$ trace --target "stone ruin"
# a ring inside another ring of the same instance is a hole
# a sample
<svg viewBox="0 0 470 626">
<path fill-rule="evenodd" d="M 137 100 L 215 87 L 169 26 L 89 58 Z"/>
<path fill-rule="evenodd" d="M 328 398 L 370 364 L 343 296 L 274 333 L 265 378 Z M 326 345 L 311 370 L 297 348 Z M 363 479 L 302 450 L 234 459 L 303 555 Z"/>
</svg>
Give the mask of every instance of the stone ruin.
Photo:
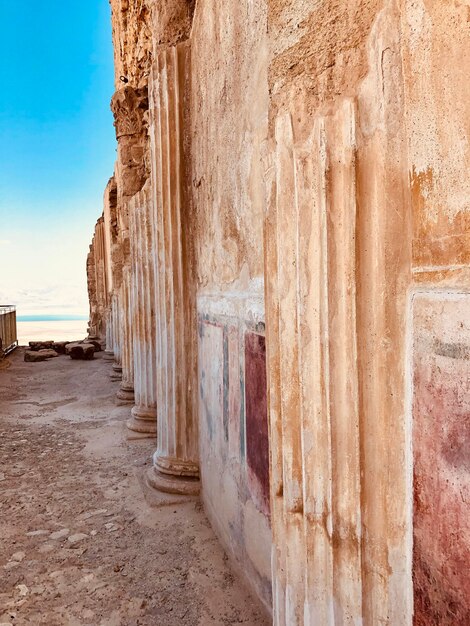
<svg viewBox="0 0 470 626">
<path fill-rule="evenodd" d="M 24 353 L 24 362 L 39 362 L 63 355 L 67 355 L 73 360 L 90 360 L 94 358 L 94 353 L 102 351 L 102 344 L 95 339 L 86 338 L 88 339 L 70 342 L 66 341 L 29 341 L 29 348 Z"/>
<path fill-rule="evenodd" d="M 159 490 L 201 494 L 205 510 L 225 547 L 277 624 L 418 624 L 463 625 L 470 621 L 470 590 L 467 566 L 470 557 L 468 423 L 470 400 L 468 392 L 470 210 L 468 72 L 468 7 L 463 2 L 238 0 L 234 2 L 171 0 L 111 0 L 116 74 L 112 109 L 115 119 L 118 159 L 105 191 L 103 213 L 97 223 L 87 265 L 90 302 L 90 335 L 106 341 L 105 357 L 112 362 L 112 379 L 120 381 L 119 400 L 130 403 L 129 432 L 156 438 L 156 451 L 147 482 Z"/>
</svg>

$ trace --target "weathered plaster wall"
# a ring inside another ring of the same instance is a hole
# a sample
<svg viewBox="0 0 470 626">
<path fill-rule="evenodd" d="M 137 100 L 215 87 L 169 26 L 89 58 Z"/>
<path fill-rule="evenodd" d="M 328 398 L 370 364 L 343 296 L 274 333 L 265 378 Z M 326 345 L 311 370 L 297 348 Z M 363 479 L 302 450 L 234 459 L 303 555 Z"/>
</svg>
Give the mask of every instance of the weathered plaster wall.
<svg viewBox="0 0 470 626">
<path fill-rule="evenodd" d="M 468 498 L 467 351 L 469 208 L 468 154 L 469 112 L 465 59 L 469 58 L 468 2 L 434 2 L 426 0 L 291 0 L 243 0 L 227 3 L 210 0 L 112 0 L 117 90 L 112 102 L 119 150 L 114 179 L 105 198 L 105 267 L 111 267 L 113 337 L 117 362 L 131 363 L 132 342 L 127 293 L 131 248 L 136 271 L 137 213 L 144 185 L 148 213 L 153 226 L 155 279 L 156 375 L 145 383 L 137 381 L 140 396 L 154 383 L 159 435 L 155 474 L 173 471 L 202 482 L 202 498 L 214 527 L 264 603 L 273 606 L 274 624 L 408 624 L 412 622 L 414 586 L 416 624 L 468 622 L 468 594 L 460 559 L 468 550 L 468 529 L 456 493 Z M 95 243 L 89 261 L 91 294 L 96 294 L 100 279 Z"/>
<path fill-rule="evenodd" d="M 271 543 L 269 500 L 269 451 L 266 403 L 266 359 L 264 347 L 264 323 L 257 327 L 243 323 L 242 318 L 205 315 L 199 318 L 199 414 L 202 496 L 210 519 L 232 556 L 268 607 L 271 603 L 271 569 L 270 565 Z"/>
<path fill-rule="evenodd" d="M 199 405 L 202 494 L 210 518 L 223 540 L 268 607 L 272 604 L 270 563 L 271 537 L 269 514 L 269 464 L 267 433 L 266 385 L 254 381 L 265 380 L 265 351 L 259 348 L 255 355 L 249 337 L 259 338 L 254 342 L 264 342 L 263 229 L 265 200 L 264 163 L 268 125 L 268 48 L 266 32 L 266 3 L 260 0 L 229 3 L 204 0 L 197 3 L 191 35 L 192 55 L 191 88 L 191 176 L 199 325 Z M 263 452 L 262 458 L 254 460 L 259 450 Z"/>
<path fill-rule="evenodd" d="M 160 46 L 175 45 L 184 41 L 189 37 L 194 9 L 196 0 L 110 0 L 112 15 L 116 90 L 123 86 L 122 78 L 126 79 L 136 89 L 147 85 L 151 67 Z"/>
<path fill-rule="evenodd" d="M 470 260 L 470 179 L 468 175 L 470 163 L 470 100 L 468 96 L 468 68 L 465 61 L 470 55 L 469 5 L 465 2 L 419 2 L 402 1 L 402 24 L 404 47 L 403 53 L 406 96 L 406 107 L 414 226 L 413 259 L 416 280 L 452 280 L 466 269 Z"/>
<path fill-rule="evenodd" d="M 121 77 L 129 82 L 131 86 L 138 88 L 146 85 L 152 61 L 152 32 L 151 15 L 153 0 L 111 0 L 112 22 L 114 53 L 115 81 L 116 90 L 123 86 Z"/>
<path fill-rule="evenodd" d="M 264 205 L 264 185 L 263 154 L 267 137 L 267 111 L 268 105 L 266 15 L 265 2 L 244 0 L 230 5 L 210 0 L 202 0 L 197 6 L 192 33 L 192 91 L 191 138 L 193 201 L 196 221 L 197 259 L 199 291 L 241 289 L 247 289 L 247 280 L 263 276 L 262 237 Z M 245 280 L 243 285 L 236 286 L 242 276 Z"/>
<path fill-rule="evenodd" d="M 299 106 L 299 113 L 295 118 L 296 126 L 306 119 L 305 113 L 314 114 L 319 107 L 323 107 L 341 95 L 353 95 L 359 82 L 367 74 L 368 68 L 366 44 L 373 24 L 384 3 L 379 0 L 356 0 L 352 2 L 339 2 L 335 0 L 322 0 L 313 4 L 308 0 L 295 0 L 289 3 L 282 0 L 267 0 L 271 59 L 269 70 L 269 83 L 271 94 L 271 120 L 276 116 L 277 110 L 284 106 L 294 109 Z"/>
<path fill-rule="evenodd" d="M 413 222 L 413 264 L 412 351 L 409 356 L 413 373 L 414 397 L 412 410 L 413 432 L 414 515 L 413 574 L 415 594 L 415 624 L 467 624 L 470 619 L 470 591 L 466 572 L 470 546 L 468 511 L 470 484 L 468 353 L 470 207 L 469 148 L 470 126 L 470 102 L 468 96 L 468 60 L 470 53 L 469 5 L 464 2 L 407 2 L 402 2 L 403 62 L 405 81 L 409 166 Z"/>
</svg>

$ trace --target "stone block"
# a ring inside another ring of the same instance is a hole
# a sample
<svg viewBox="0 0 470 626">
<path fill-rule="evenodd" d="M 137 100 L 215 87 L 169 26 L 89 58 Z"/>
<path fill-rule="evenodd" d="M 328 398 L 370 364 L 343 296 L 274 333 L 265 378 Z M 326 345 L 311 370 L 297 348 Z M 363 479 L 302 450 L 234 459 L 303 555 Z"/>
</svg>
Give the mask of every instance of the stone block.
<svg viewBox="0 0 470 626">
<path fill-rule="evenodd" d="M 74 360 L 90 360 L 94 358 L 95 348 L 93 344 L 89 343 L 76 343 L 72 344 L 68 344 L 66 348 L 68 355 Z"/>
<path fill-rule="evenodd" d="M 87 339 L 86 343 L 92 344 L 94 346 L 95 350 L 95 352 L 99 352 L 102 351 L 102 347 L 101 343 L 97 340 L 93 339 Z"/>
<path fill-rule="evenodd" d="M 50 349 L 42 349 L 37 351 L 31 350 L 27 350 L 24 355 L 24 362 L 39 362 L 47 360 L 51 358 L 58 357 L 58 353 L 54 350 Z"/>
<path fill-rule="evenodd" d="M 69 343 L 66 341 L 62 341 L 58 342 L 53 342 L 52 347 L 57 353 L 61 354 L 65 354 L 66 352 L 66 345 Z"/>
<path fill-rule="evenodd" d="M 29 350 L 34 351 L 38 351 L 44 349 L 53 349 L 54 345 L 54 341 L 50 340 L 46 340 L 44 341 L 30 341 L 29 344 Z"/>
</svg>

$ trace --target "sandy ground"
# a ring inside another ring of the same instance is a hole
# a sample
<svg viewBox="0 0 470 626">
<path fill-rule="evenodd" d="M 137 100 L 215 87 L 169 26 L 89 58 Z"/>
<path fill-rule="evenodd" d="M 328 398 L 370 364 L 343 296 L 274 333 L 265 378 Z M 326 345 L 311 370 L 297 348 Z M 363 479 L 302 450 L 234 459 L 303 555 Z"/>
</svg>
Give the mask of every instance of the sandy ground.
<svg viewBox="0 0 470 626">
<path fill-rule="evenodd" d="M 60 341 L 72 341 L 86 337 L 88 321 L 84 320 L 60 320 L 58 321 L 51 321 L 17 322 L 17 329 L 19 345 L 28 345 L 29 341 L 49 340 Z"/>
<path fill-rule="evenodd" d="M 124 423 L 130 408 L 116 406 L 114 398 L 118 383 L 110 383 L 109 376 L 110 365 L 100 357 L 90 362 L 73 361 L 64 356 L 41 363 L 23 363 L 21 350 L 17 350 L 0 369 L 0 537 L 0 624 L 67 625 L 111 626 L 116 625 L 202 626 L 217 625 L 264 625 L 270 622 L 235 574 L 208 523 L 198 499 L 159 494 L 147 487 L 143 479 L 155 446 L 152 440 L 127 441 Z"/>
</svg>

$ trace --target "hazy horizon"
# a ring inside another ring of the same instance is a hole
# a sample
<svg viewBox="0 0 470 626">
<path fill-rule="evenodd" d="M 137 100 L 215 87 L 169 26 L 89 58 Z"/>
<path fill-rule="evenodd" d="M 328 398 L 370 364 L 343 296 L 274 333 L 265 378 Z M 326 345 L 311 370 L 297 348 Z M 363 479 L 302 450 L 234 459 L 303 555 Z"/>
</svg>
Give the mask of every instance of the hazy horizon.
<svg viewBox="0 0 470 626">
<path fill-rule="evenodd" d="M 17 322 L 45 322 L 68 321 L 77 321 L 88 320 L 88 315 L 62 314 L 55 314 L 51 315 L 45 314 L 39 314 L 35 315 L 17 315 Z"/>
<path fill-rule="evenodd" d="M 19 321 L 17 324 L 18 345 L 28 345 L 29 341 L 71 341 L 85 339 L 87 332 L 87 321 L 84 319 L 80 320 L 29 321 Z"/>
</svg>

